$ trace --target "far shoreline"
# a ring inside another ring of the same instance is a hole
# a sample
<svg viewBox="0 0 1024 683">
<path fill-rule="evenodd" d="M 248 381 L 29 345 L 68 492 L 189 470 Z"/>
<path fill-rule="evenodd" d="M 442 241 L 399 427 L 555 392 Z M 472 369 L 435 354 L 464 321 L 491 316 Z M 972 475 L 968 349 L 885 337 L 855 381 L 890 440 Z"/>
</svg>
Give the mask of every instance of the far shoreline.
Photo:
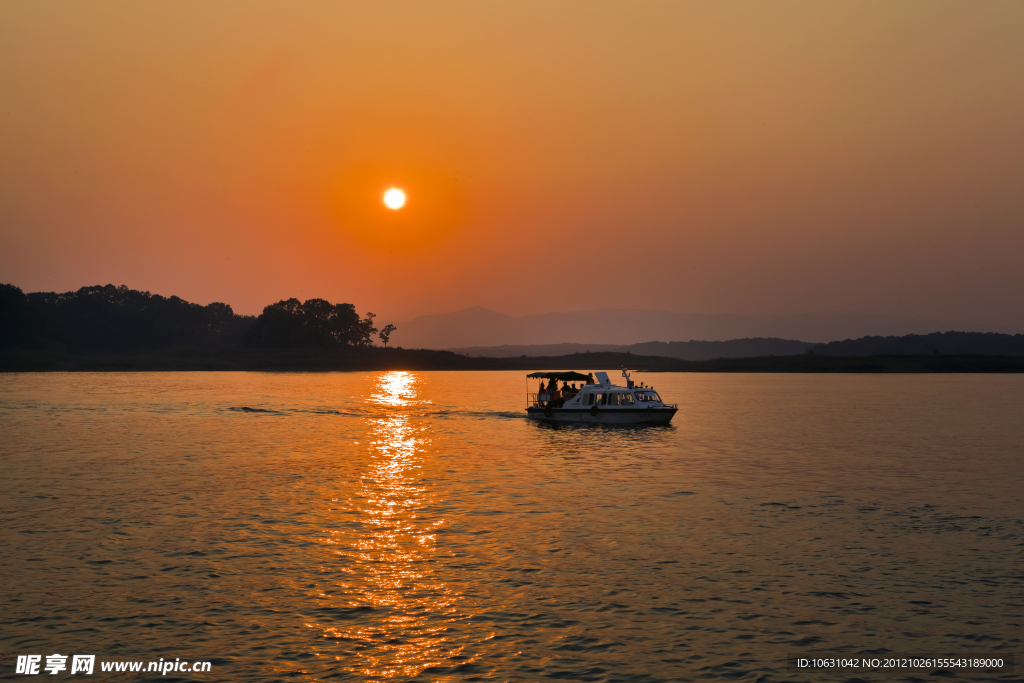
<svg viewBox="0 0 1024 683">
<path fill-rule="evenodd" d="M 562 356 L 531 356 L 510 358 L 470 357 L 446 351 L 415 349 L 364 347 L 276 350 L 229 347 L 199 347 L 187 346 L 146 353 L 96 354 L 71 354 L 53 350 L 11 351 L 0 352 L 0 372 L 98 372 L 211 371 L 320 372 L 337 371 L 466 371 L 605 370 L 623 367 L 644 372 L 789 373 L 859 374 L 930 373 L 1024 373 L 1024 356 L 960 355 L 921 355 L 837 357 L 814 354 L 744 358 L 722 358 L 698 361 L 615 352 L 576 353 Z"/>
</svg>

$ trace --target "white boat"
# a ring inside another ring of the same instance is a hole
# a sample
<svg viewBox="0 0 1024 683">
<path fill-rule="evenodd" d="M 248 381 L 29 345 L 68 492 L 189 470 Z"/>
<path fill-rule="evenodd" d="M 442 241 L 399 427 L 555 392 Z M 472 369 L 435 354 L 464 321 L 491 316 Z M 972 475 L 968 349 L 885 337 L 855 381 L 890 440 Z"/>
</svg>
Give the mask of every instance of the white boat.
<svg viewBox="0 0 1024 683">
<path fill-rule="evenodd" d="M 530 373 L 526 378 L 548 383 L 546 388 L 532 393 L 527 389 L 527 414 L 529 418 L 549 422 L 609 424 L 668 424 L 678 409 L 677 405 L 664 403 L 653 387 L 636 387 L 627 370 L 623 368 L 622 373 L 626 380 L 626 387 L 612 384 L 606 372 L 598 372 L 585 375 L 574 371 Z M 566 392 L 558 388 L 558 382 L 574 384 Z M 576 381 L 581 385 L 574 391 Z"/>
</svg>

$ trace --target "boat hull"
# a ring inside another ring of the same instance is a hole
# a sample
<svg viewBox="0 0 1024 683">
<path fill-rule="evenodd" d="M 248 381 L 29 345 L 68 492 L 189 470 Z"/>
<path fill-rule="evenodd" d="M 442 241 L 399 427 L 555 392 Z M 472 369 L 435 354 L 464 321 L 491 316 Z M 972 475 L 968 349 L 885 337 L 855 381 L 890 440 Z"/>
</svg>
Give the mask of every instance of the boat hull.
<svg viewBox="0 0 1024 683">
<path fill-rule="evenodd" d="M 624 409 L 608 408 L 592 411 L 588 408 L 548 408 L 530 407 L 526 409 L 529 418 L 544 422 L 586 424 L 668 424 L 679 409 L 670 407 L 660 408 L 646 408 Z"/>
</svg>

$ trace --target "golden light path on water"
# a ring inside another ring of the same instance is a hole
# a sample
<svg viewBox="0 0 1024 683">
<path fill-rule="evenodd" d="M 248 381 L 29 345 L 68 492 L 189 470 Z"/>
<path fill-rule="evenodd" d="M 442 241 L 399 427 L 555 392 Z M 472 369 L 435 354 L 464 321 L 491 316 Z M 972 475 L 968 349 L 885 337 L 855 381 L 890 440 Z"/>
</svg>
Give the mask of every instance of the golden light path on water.
<svg viewBox="0 0 1024 683">
<path fill-rule="evenodd" d="M 339 589 L 388 616 L 369 624 L 333 625 L 325 628 L 325 636 L 363 642 L 359 652 L 361 660 L 345 666 L 346 670 L 368 676 L 410 679 L 428 667 L 441 665 L 459 655 L 463 647 L 448 645 L 445 636 L 444 616 L 453 614 L 460 596 L 436 577 L 430 566 L 437 552 L 435 531 L 446 522 L 443 518 L 429 521 L 421 512 L 435 501 L 421 479 L 422 462 L 430 440 L 424 435 L 425 427 L 414 424 L 409 413 L 430 402 L 418 398 L 417 378 L 408 372 L 393 372 L 380 375 L 375 391 L 367 401 L 379 410 L 370 420 L 370 461 L 356 493 L 348 502 L 349 512 L 359 516 L 362 532 L 337 554 L 351 561 L 345 571 L 353 580 L 339 583 Z"/>
</svg>

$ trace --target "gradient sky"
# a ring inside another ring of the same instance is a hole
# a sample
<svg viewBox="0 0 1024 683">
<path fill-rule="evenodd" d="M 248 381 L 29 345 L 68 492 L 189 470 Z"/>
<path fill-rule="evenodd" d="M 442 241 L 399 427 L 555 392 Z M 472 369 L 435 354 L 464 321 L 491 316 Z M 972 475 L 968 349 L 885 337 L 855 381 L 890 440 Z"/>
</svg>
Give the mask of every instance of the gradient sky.
<svg viewBox="0 0 1024 683">
<path fill-rule="evenodd" d="M 0 279 L 32 292 L 113 283 L 204 303 L 223 300 L 245 314 L 284 297 L 326 297 L 395 320 L 478 305 L 513 314 L 604 307 L 749 314 L 860 311 L 956 321 L 1024 326 L 1024 7 L 1022 2 L 480 2 L 6 2 L 0 4 Z M 404 188 L 410 200 L 400 213 L 385 209 L 380 198 L 390 184 Z"/>
</svg>

